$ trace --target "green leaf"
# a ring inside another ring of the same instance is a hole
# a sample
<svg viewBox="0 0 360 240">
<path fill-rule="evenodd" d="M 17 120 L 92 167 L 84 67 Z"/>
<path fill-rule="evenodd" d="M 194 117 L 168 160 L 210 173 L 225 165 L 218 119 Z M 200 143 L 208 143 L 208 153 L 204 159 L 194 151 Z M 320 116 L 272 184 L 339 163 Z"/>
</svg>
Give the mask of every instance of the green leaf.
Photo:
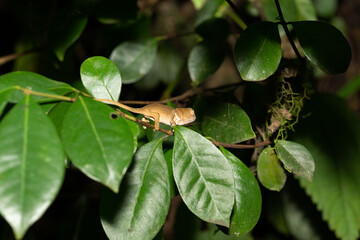
<svg viewBox="0 0 360 240">
<path fill-rule="evenodd" d="M 223 18 L 212 18 L 210 19 L 205 21 L 198 26 L 195 30 L 205 41 L 215 43 L 220 43 L 223 41 L 225 41 L 230 32 L 230 28 L 229 24 L 227 20 Z"/>
<path fill-rule="evenodd" d="M 28 94 L 24 99 L 17 104 L 3 119 L 0 125 L 0 208 L 1 214 L 11 226 L 14 232 L 16 238 L 22 238 L 27 230 L 34 222 L 40 218 L 52 202 L 57 194 L 63 181 L 64 173 L 64 164 L 65 156 L 61 146 L 60 140 L 52 123 L 46 116 L 42 110 Z"/>
<path fill-rule="evenodd" d="M 280 164 L 279 160 L 273 149 L 270 147 L 266 147 L 261 153 L 258 159 L 257 166 L 257 171 L 258 177 L 262 185 L 268 189 L 274 191 L 280 191 L 284 186 L 286 182 L 287 176 L 283 168 Z"/>
<path fill-rule="evenodd" d="M 334 16 L 337 10 L 338 4 L 338 0 L 313 0 L 314 4 L 314 6 L 319 17 L 325 18 L 329 18 Z"/>
<path fill-rule="evenodd" d="M 64 95 L 68 93 L 77 90 L 65 83 L 52 80 L 41 75 L 35 73 L 22 71 L 17 72 L 13 72 L 5 74 L 0 76 L 0 92 L 4 89 L 12 87 L 17 86 L 39 92 L 52 94 Z M 21 101 L 25 95 L 22 92 L 18 91 L 13 93 L 9 101 L 15 103 Z M 48 101 L 50 100 L 43 97 L 34 96 L 34 100 L 42 102 Z"/>
<path fill-rule="evenodd" d="M 195 25 L 198 26 L 205 21 L 209 19 L 214 17 L 219 9 L 225 2 L 225 0 L 207 0 L 207 1 L 203 6 L 197 13 Z"/>
<path fill-rule="evenodd" d="M 277 24 L 270 22 L 261 22 L 252 25 L 247 28 L 239 38 L 236 43 L 234 51 L 234 57 L 237 69 L 244 80 L 253 81 L 258 81 L 266 79 L 276 71 L 281 59 L 282 54 L 281 45 Z"/>
<path fill-rule="evenodd" d="M 177 191 L 175 184 L 174 178 L 173 175 L 172 163 L 173 149 L 170 149 L 164 153 L 165 160 L 168 168 L 169 178 L 169 179 L 170 197 L 174 197 L 178 194 Z"/>
<path fill-rule="evenodd" d="M 225 56 L 224 48 L 220 47 L 216 45 L 205 42 L 201 42 L 196 44 L 192 49 L 189 56 L 188 63 L 188 68 L 190 75 L 192 81 L 197 85 L 205 80 L 217 70 L 220 66 Z"/>
<path fill-rule="evenodd" d="M 315 20 L 317 19 L 315 8 L 312 1 L 310 0 L 278 0 L 284 17 L 287 22 L 292 21 Z M 275 1 L 271 0 L 266 0 L 264 4 L 264 9 L 265 15 L 267 20 L 275 22 L 278 21 L 279 14 L 276 8 Z"/>
<path fill-rule="evenodd" d="M 359 92 L 360 86 L 360 75 L 351 79 L 342 87 L 340 89 L 337 94 L 339 97 L 344 98 L 346 99 L 352 97 L 358 90 Z"/>
<path fill-rule="evenodd" d="M 276 141 L 275 147 L 278 154 L 279 158 L 287 169 L 292 172 L 296 175 L 304 178 L 308 180 L 308 181 L 312 181 L 313 176 L 315 169 L 315 165 L 314 160 L 310 152 L 302 145 L 298 143 L 290 141 L 282 140 Z"/>
<path fill-rule="evenodd" d="M 175 81 L 182 69 L 184 60 L 178 51 L 178 50 L 173 47 L 169 44 L 163 44 L 159 46 L 157 55 L 154 64 L 149 73 L 144 76 L 141 80 L 137 81 L 135 85 L 137 89 L 146 90 L 153 89 L 161 82 L 168 84 Z"/>
<path fill-rule="evenodd" d="M 302 119 L 296 126 L 296 134 L 294 139 L 308 148 L 314 158 L 316 169 L 312 183 L 303 179 L 299 179 L 301 184 L 317 205 L 317 207 L 322 213 L 323 218 L 327 221 L 331 230 L 335 231 L 336 236 L 340 239 L 355 240 L 359 238 L 360 222 L 360 163 L 359 159 L 360 153 L 360 120 L 347 108 L 345 103 L 339 99 L 328 95 L 312 96 L 312 101 L 305 105 L 304 113 L 307 117 Z"/>
<path fill-rule="evenodd" d="M 62 137 L 65 149 L 72 162 L 85 174 L 92 179 L 105 185 L 115 192 L 117 192 L 121 181 L 131 161 L 133 150 L 133 135 L 123 118 L 113 118 L 112 115 L 114 112 L 112 108 L 102 103 L 86 98 L 80 96 L 77 100 L 71 107 L 66 116 L 63 122 Z"/>
<path fill-rule="evenodd" d="M 323 22 L 313 21 L 302 21 L 300 22 L 291 22 L 293 26 L 305 55 L 311 62 L 325 72 L 331 74 L 342 73 L 346 71 L 350 63 L 351 57 L 351 49 L 346 39 L 340 31 L 331 25 Z"/>
<path fill-rule="evenodd" d="M 114 63 L 106 58 L 97 56 L 89 58 L 83 62 L 80 69 L 81 79 L 87 91 L 96 98 L 103 98 L 115 101 L 119 99 L 121 89 L 122 81 L 119 71 Z"/>
<path fill-rule="evenodd" d="M 13 88 L 9 88 L 1 90 L 0 91 L 0 116 L 1 116 L 4 110 L 12 95 L 16 89 L 17 88 L 11 87 Z"/>
<path fill-rule="evenodd" d="M 51 25 L 49 33 L 49 39 L 50 45 L 55 54 L 60 61 L 63 61 L 67 49 L 77 41 L 81 35 L 87 23 L 87 17 L 79 15 L 78 13 L 65 11 L 59 14 Z"/>
<path fill-rule="evenodd" d="M 192 2 L 196 10 L 198 10 L 203 7 L 203 6 L 206 2 L 206 0 L 192 0 Z"/>
<path fill-rule="evenodd" d="M 136 153 L 132 164 L 125 176 L 120 188 L 120 192 L 117 195 L 109 191 L 104 191 L 101 200 L 101 221 L 107 236 L 111 239 L 149 239 L 153 239 L 163 225 L 167 215 L 170 203 L 169 180 L 167 166 L 165 161 L 161 144 L 163 140 L 156 140 L 142 146 Z"/>
<path fill-rule="evenodd" d="M 230 166 L 227 160 L 219 150 L 208 140 L 199 134 L 185 127 L 179 126 L 174 126 L 175 135 L 175 139 L 173 151 L 173 172 L 175 181 L 181 196 L 188 208 L 198 217 L 205 221 L 228 227 L 234 202 L 234 177 Z"/>
<path fill-rule="evenodd" d="M 70 108 L 73 104 L 74 103 L 62 101 L 64 102 L 59 102 L 51 109 L 50 110 L 48 114 L 49 117 L 53 122 L 59 134 L 60 134 L 63 126 L 63 122 L 65 118 L 66 114 Z"/>
<path fill-rule="evenodd" d="M 235 182 L 234 187 L 235 196 L 235 200 L 234 209 L 231 217 L 231 221 L 229 231 L 229 235 L 239 236 L 244 234 L 250 231 L 256 224 L 260 216 L 261 210 L 262 201 L 260 189 L 257 180 L 247 166 L 239 159 L 230 152 L 224 148 L 220 147 L 221 152 L 222 152 L 229 162 L 231 166 Z"/>
<path fill-rule="evenodd" d="M 207 112 L 204 113 L 202 125 L 202 130 L 205 136 L 208 136 L 212 138 L 217 141 L 229 143 L 235 143 L 245 141 L 254 138 L 255 134 L 252 129 L 250 120 L 248 116 L 244 110 L 237 105 L 228 103 L 222 103 L 220 104 L 215 104 L 211 109 L 209 108 Z"/>
<path fill-rule="evenodd" d="M 110 56 L 110 60 L 114 62 L 120 71 L 122 78 L 124 84 L 132 83 L 137 81 L 147 73 L 152 67 L 155 60 L 158 42 L 158 38 L 153 38 L 145 40 L 137 41 L 132 41 L 124 42 L 117 46 L 112 52 Z"/>
</svg>

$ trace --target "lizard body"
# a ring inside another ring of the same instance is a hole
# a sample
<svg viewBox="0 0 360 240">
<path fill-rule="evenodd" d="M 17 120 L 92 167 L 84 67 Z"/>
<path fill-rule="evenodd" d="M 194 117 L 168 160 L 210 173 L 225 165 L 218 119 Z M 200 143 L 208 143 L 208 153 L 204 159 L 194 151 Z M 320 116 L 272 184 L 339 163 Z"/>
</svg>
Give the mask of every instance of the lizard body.
<svg viewBox="0 0 360 240">
<path fill-rule="evenodd" d="M 184 125 L 196 121 L 195 111 L 191 108 L 173 108 L 169 106 L 162 104 L 153 103 L 140 108 L 134 108 L 115 101 L 111 101 L 104 99 L 94 99 L 96 100 L 110 103 L 117 106 L 127 110 L 131 112 L 144 115 L 147 118 L 149 118 L 155 121 L 155 130 L 159 130 L 159 123 L 161 123 L 172 126 L 179 125 Z"/>
</svg>

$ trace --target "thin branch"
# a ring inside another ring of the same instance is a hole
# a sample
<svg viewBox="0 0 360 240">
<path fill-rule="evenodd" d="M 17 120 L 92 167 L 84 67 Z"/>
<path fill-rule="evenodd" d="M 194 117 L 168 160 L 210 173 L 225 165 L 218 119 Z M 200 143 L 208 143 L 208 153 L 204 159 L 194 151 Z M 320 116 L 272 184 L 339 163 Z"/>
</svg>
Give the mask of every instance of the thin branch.
<svg viewBox="0 0 360 240">
<path fill-rule="evenodd" d="M 248 144 L 250 145 L 244 144 L 232 144 L 219 142 L 214 140 L 210 140 L 214 145 L 218 146 L 222 146 L 226 148 L 243 149 L 248 149 L 262 147 L 266 145 L 272 144 L 270 140 L 266 140 L 263 142 L 262 142 L 255 144 Z"/>
<path fill-rule="evenodd" d="M 17 89 L 21 91 L 25 94 L 27 94 L 31 95 L 44 97 L 53 99 L 67 101 L 71 102 L 75 102 L 76 100 L 76 98 L 73 98 L 65 96 L 52 94 L 43 93 L 30 90 L 31 89 L 26 89 L 21 87 L 17 87 Z"/>
<path fill-rule="evenodd" d="M 241 16 L 241 12 L 240 11 L 231 0 L 226 0 L 226 1 L 233 10 L 238 16 Z"/>
<path fill-rule="evenodd" d="M 292 38 L 291 37 L 290 32 L 287 26 L 287 24 L 283 16 L 283 14 L 278 0 L 275 0 L 276 7 L 279 15 L 280 24 L 282 25 L 285 31 L 287 37 L 298 59 L 303 59 L 300 54 Z"/>
<path fill-rule="evenodd" d="M 30 53 L 35 52 L 35 50 L 27 50 L 29 51 L 20 52 L 7 55 L 3 56 L 0 57 L 0 66 L 5 64 L 16 59 L 17 58 Z"/>
</svg>

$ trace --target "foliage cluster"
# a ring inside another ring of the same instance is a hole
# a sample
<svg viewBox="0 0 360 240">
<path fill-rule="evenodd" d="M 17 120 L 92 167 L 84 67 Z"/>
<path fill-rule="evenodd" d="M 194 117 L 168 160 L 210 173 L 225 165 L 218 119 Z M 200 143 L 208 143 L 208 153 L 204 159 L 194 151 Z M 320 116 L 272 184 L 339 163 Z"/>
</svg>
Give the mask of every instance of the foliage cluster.
<svg viewBox="0 0 360 240">
<path fill-rule="evenodd" d="M 36 4 L 30 23 L 23 18 L 30 9 L 15 9 L 23 29 L 17 43 L 12 70 L 0 76 L 0 214 L 12 230 L 16 239 L 37 237 L 29 228 L 41 219 L 51 204 L 64 198 L 67 179 L 72 172 L 82 173 L 92 186 L 90 191 L 71 199 L 84 210 L 76 211 L 76 227 L 64 226 L 63 238 L 86 238 L 93 237 L 115 239 L 252 239 L 258 236 L 278 238 L 289 236 L 299 239 L 321 239 L 334 236 L 330 229 L 341 239 L 358 239 L 360 226 L 359 153 L 360 136 L 358 120 L 338 97 L 316 94 L 312 86 L 314 68 L 331 75 L 346 72 L 351 59 L 351 49 L 343 34 L 331 24 L 317 20 L 318 16 L 328 19 L 335 14 L 336 1 L 324 1 L 268 0 L 256 8 L 249 2 L 241 8 L 229 0 L 184 1 L 194 9 L 194 18 L 177 20 L 177 26 L 169 27 L 176 18 L 167 16 L 154 17 L 157 6 L 146 1 L 80 0 L 61 3 L 48 13 L 48 1 L 23 1 Z M 160 131 L 153 131 L 154 125 L 118 107 L 116 101 L 158 99 L 162 90 L 161 102 L 174 106 L 191 106 L 196 111 L 197 121 L 188 126 L 161 126 Z M 85 225 L 100 223 L 85 217 L 90 210 L 86 205 L 93 192 L 99 204 L 102 231 L 83 230 Z M 218 87 L 207 87 L 229 58 L 237 71 L 230 81 L 216 80 Z M 287 42 L 294 52 L 292 59 L 286 59 L 282 42 Z M 251 15 L 257 22 L 246 27 L 241 17 Z M 257 231 L 259 218 L 262 224 L 267 223 L 265 235 Z M 177 196 L 184 202 L 178 208 L 173 207 Z M 329 227 L 323 226 L 314 203 Z M 234 94 L 240 87 L 243 91 L 240 97 Z M 352 90 L 342 90 L 341 96 L 345 96 Z M 311 197 L 311 201 L 304 195 L 299 186 Z M 80 189 L 75 181 L 69 184 Z M 8 1 L 8 8 L 16 8 Z M 185 93 L 174 97 L 180 90 Z M 274 195 L 282 200 L 273 200 Z"/>
</svg>

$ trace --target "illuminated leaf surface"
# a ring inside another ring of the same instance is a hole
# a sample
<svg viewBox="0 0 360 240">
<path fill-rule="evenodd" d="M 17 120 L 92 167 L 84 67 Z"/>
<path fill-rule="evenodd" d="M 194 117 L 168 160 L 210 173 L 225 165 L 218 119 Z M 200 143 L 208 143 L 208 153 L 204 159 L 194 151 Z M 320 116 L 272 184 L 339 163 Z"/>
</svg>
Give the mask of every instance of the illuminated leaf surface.
<svg viewBox="0 0 360 240">
<path fill-rule="evenodd" d="M 52 123 L 46 116 L 43 111 L 28 94 L 24 99 L 17 104 L 4 118 L 1 122 L 0 127 L 0 208 L 1 214 L 11 226 L 15 234 L 16 238 L 22 238 L 27 230 L 34 222 L 40 218 L 52 202 L 59 190 L 63 180 L 64 174 L 64 163 L 65 157 L 60 140 Z"/>
<path fill-rule="evenodd" d="M 124 119 L 120 118 L 113 118 L 112 115 L 114 112 L 112 108 L 102 103 L 94 101 L 88 98 L 78 97 L 78 100 L 70 108 L 63 122 L 62 136 L 63 144 L 68 155 L 72 162 L 85 174 L 89 177 L 107 186 L 115 192 L 117 192 L 121 181 L 131 161 L 133 153 L 133 137 L 132 133 Z"/>
<path fill-rule="evenodd" d="M 163 225 L 167 215 L 170 203 L 169 180 L 167 166 L 165 161 L 161 144 L 163 140 L 155 140 L 142 146 L 136 153 L 133 162 L 120 186 L 120 191 L 117 195 L 109 191 L 104 191 L 101 200 L 101 221 L 107 236 L 111 239 L 149 239 L 153 239 Z"/>
<path fill-rule="evenodd" d="M 153 38 L 148 40 L 136 41 L 132 41 L 124 42 L 117 46 L 112 52 L 110 56 L 110 60 L 114 62 L 120 71 L 122 77 L 123 83 L 132 83 L 137 81 L 147 73 L 149 72 L 155 60 L 158 42 L 159 39 Z"/>
<path fill-rule="evenodd" d="M 302 21 L 298 22 L 292 22 L 295 31 L 305 55 L 312 63 L 327 73 L 332 74 L 342 73 L 346 71 L 351 61 L 351 49 L 349 44 L 341 32 L 333 26 L 324 22 L 314 21 Z"/>
<path fill-rule="evenodd" d="M 258 159 L 257 166 L 257 173 L 260 181 L 263 186 L 270 190 L 275 191 L 280 191 L 284 186 L 286 182 L 287 176 L 285 172 L 283 167 L 282 167 L 278 158 L 274 151 L 271 147 L 266 147 L 261 153 Z"/>
<path fill-rule="evenodd" d="M 174 127 L 175 133 L 175 138 L 173 154 L 173 170 L 174 178 L 180 194 L 188 208 L 197 216 L 205 221 L 214 223 L 228 227 L 234 202 L 234 179 L 231 168 L 227 160 L 219 150 L 208 140 L 199 134 L 185 127 L 178 126 Z"/>
<path fill-rule="evenodd" d="M 249 81 L 259 81 L 267 78 L 275 72 L 281 60 L 282 53 L 277 24 L 272 22 L 261 22 L 249 26 L 241 35 L 235 44 L 234 55 L 236 66 L 242 78 Z"/>
<path fill-rule="evenodd" d="M 119 99 L 121 88 L 122 82 L 120 74 L 115 64 L 106 58 L 97 56 L 89 58 L 83 62 L 80 69 L 81 79 L 86 89 L 90 94 L 96 98 L 101 98 L 116 101 Z"/>
<path fill-rule="evenodd" d="M 19 72 L 13 72 L 5 74 L 0 76 L 0 91 L 7 88 L 15 86 L 19 86 L 23 88 L 39 92 L 51 94 L 65 95 L 67 93 L 72 92 L 76 89 L 65 83 L 52 80 L 41 75 L 33 72 L 18 71 Z M 17 91 L 12 94 L 9 101 L 12 102 L 18 102 L 22 100 L 24 96 L 23 92 Z M 34 100 L 40 101 L 45 102 L 44 97 L 33 96 Z"/>
<path fill-rule="evenodd" d="M 240 142 L 254 138 L 255 134 L 252 129 L 251 123 L 249 118 L 245 111 L 237 105 L 228 103 L 223 103 L 219 104 L 215 104 L 204 113 L 202 125 L 202 130 L 205 136 L 208 136 L 212 138 L 217 141 L 229 143 L 235 143 Z"/>
<path fill-rule="evenodd" d="M 257 180 L 249 169 L 244 163 L 225 148 L 221 147 L 220 149 L 229 162 L 231 166 L 235 182 L 234 186 L 235 198 L 235 202 L 230 224 L 229 233 L 230 235 L 239 236 L 244 234 L 248 232 L 255 226 L 259 219 L 261 211 L 262 201 L 260 189 Z"/>
<path fill-rule="evenodd" d="M 218 46 L 221 44 L 209 44 L 205 42 L 202 42 L 195 45 L 192 49 L 189 56 L 188 63 L 188 68 L 190 75 L 191 79 L 195 84 L 199 84 L 215 72 L 220 66 L 225 56 L 224 48 Z"/>
<path fill-rule="evenodd" d="M 276 141 L 275 147 L 278 153 L 280 159 L 288 170 L 292 172 L 298 176 L 302 177 L 310 181 L 312 180 L 315 169 L 315 165 L 314 160 L 310 152 L 302 145 L 298 143 L 290 141 L 282 140 Z"/>
</svg>

